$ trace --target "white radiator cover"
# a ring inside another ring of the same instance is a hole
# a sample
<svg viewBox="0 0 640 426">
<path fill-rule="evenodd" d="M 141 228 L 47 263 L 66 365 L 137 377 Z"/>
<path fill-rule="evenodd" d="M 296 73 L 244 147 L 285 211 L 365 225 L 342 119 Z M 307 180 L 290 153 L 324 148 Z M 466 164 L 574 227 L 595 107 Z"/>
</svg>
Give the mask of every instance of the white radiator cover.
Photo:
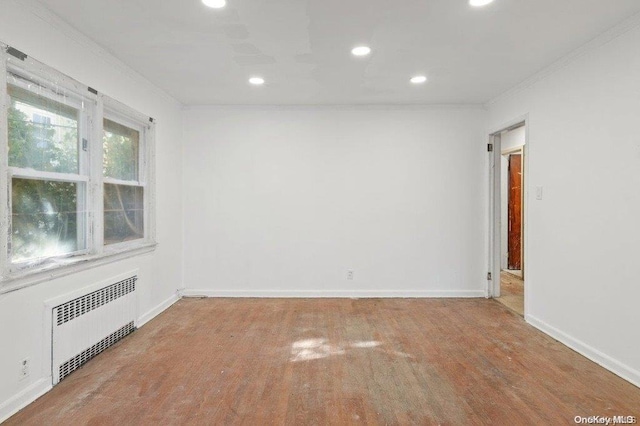
<svg viewBox="0 0 640 426">
<path fill-rule="evenodd" d="M 117 281 L 96 290 L 74 298 L 56 306 L 51 310 L 52 332 L 52 380 L 55 385 L 90 359 L 128 334 L 135 330 L 135 324 L 137 316 L 137 297 L 136 286 L 137 276 L 134 275 Z"/>
</svg>

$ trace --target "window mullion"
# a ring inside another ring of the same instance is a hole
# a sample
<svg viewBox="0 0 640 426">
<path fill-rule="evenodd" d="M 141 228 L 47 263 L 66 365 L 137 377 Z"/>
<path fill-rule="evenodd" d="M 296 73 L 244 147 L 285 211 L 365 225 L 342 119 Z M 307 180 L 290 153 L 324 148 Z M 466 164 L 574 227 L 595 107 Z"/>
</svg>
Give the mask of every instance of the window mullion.
<svg viewBox="0 0 640 426">
<path fill-rule="evenodd" d="M 104 196 L 103 173 L 103 128 L 104 106 L 104 96 L 99 95 L 97 101 L 92 122 L 89 147 L 91 165 L 90 169 L 91 173 L 91 182 L 92 193 L 90 209 L 91 213 L 91 233 L 92 249 L 94 253 L 99 254 L 104 252 Z"/>
<path fill-rule="evenodd" d="M 137 181 L 119 180 L 121 179 L 108 178 L 104 177 L 103 179 L 103 183 L 110 184 L 126 186 L 131 186 L 142 187 L 146 186 L 141 182 Z"/>
<path fill-rule="evenodd" d="M 0 167 L 0 220 L 4 225 L 0 227 L 0 273 L 4 276 L 10 272 L 9 263 L 9 236 L 10 210 L 10 198 L 9 193 L 11 186 L 9 182 L 8 156 L 3 153 L 8 153 L 8 133 L 4 127 L 0 133 Z M 8 116 L 7 71 L 7 55 L 4 51 L 4 49 L 0 49 L 0 123 L 7 123 Z"/>
<path fill-rule="evenodd" d="M 90 225 L 91 197 L 91 168 L 89 152 L 89 147 L 91 123 L 91 112 L 91 101 L 83 101 L 79 109 L 78 126 L 78 169 L 81 175 L 89 177 L 86 184 L 78 188 L 77 195 L 78 216 L 77 231 L 77 235 L 78 247 L 85 247 L 86 252 L 91 252 L 92 246 Z"/>
<path fill-rule="evenodd" d="M 90 179 L 87 175 L 64 173 L 39 171 L 31 169 L 27 169 L 16 167 L 8 167 L 8 174 L 10 178 L 32 179 L 37 180 L 42 180 L 68 182 L 88 183 Z"/>
</svg>

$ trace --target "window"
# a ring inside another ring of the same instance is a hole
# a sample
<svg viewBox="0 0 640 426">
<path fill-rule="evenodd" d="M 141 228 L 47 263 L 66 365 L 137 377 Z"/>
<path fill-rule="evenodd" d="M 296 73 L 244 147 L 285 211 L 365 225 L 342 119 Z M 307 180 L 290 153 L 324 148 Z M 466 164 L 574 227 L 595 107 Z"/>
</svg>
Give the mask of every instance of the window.
<svg viewBox="0 0 640 426">
<path fill-rule="evenodd" d="M 139 152 L 140 138 L 143 129 L 136 129 L 111 119 L 105 118 L 103 122 L 103 165 L 104 187 L 104 244 L 108 245 L 130 240 L 144 238 L 144 189 L 139 180 L 140 156 Z"/>
<path fill-rule="evenodd" d="M 81 136 L 78 123 L 86 118 L 82 109 L 82 99 L 65 96 L 44 90 L 32 91 L 28 81 L 10 72 L 7 86 L 8 104 L 7 119 L 11 205 L 11 225 L 9 261 L 17 266 L 44 258 L 83 252 L 87 247 L 87 204 L 87 185 L 90 176 L 81 173 L 86 156 L 80 154 L 78 147 Z"/>
<path fill-rule="evenodd" d="M 9 155 L 0 160 L 0 212 L 4 223 L 0 237 L 1 283 L 43 270 L 154 246 L 152 164 L 154 127 L 153 120 L 29 58 L 16 58 L 7 53 L 6 46 L 0 44 L 0 74 L 7 79 L 0 87 L 0 122 L 0 148 Z"/>
</svg>

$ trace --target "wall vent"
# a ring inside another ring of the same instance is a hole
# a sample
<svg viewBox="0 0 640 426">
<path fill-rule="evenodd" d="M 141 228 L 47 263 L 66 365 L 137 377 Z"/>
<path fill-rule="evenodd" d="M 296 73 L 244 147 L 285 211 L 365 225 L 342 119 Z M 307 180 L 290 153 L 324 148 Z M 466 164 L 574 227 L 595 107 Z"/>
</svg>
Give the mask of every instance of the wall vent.
<svg viewBox="0 0 640 426">
<path fill-rule="evenodd" d="M 60 381 L 73 372 L 82 366 L 91 359 L 135 330 L 134 323 L 131 322 L 123 327 L 74 357 L 63 364 L 59 368 L 59 379 Z"/>
<path fill-rule="evenodd" d="M 54 385 L 82 366 L 91 359 L 135 330 L 135 323 L 137 307 L 136 292 L 136 286 L 137 276 L 132 276 L 76 298 L 54 307 L 52 313 L 53 318 L 52 343 L 52 372 Z"/>
<path fill-rule="evenodd" d="M 104 288 L 75 299 L 57 307 L 57 325 L 61 325 L 97 308 L 134 291 L 137 277 L 131 277 Z"/>
</svg>

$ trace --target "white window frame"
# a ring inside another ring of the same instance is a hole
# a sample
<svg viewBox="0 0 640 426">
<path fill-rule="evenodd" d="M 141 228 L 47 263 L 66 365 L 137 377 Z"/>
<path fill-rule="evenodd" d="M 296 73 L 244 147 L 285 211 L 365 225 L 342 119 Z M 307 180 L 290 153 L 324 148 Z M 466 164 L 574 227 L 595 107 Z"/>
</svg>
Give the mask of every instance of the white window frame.
<svg viewBox="0 0 640 426">
<path fill-rule="evenodd" d="M 153 170 L 152 161 L 154 154 L 152 149 L 154 144 L 149 142 L 155 139 L 155 127 L 149 118 L 118 102 L 108 97 L 103 97 L 103 112 L 98 126 L 100 133 L 100 166 L 98 171 L 102 182 L 100 199 L 103 199 L 104 184 L 110 184 L 132 186 L 143 188 L 143 198 L 144 211 L 143 220 L 144 238 L 130 241 L 113 244 L 105 246 L 103 241 L 104 233 L 104 219 L 100 221 L 96 231 L 99 244 L 106 253 L 119 252 L 138 245 L 146 240 L 148 235 L 155 235 L 155 216 L 149 206 L 155 205 L 155 189 L 152 183 L 156 180 L 150 175 Z M 103 176 L 103 163 L 103 118 L 105 118 L 133 129 L 139 131 L 138 164 L 138 181 L 133 181 L 122 180 Z"/>
<path fill-rule="evenodd" d="M 8 46 L 0 42 L 0 152 L 7 153 L 9 147 L 7 121 L 9 102 L 7 87 L 8 71 L 29 80 L 47 82 L 42 85 L 52 90 L 47 96 L 56 101 L 56 92 L 78 101 L 78 108 L 81 112 L 79 123 L 79 169 L 77 174 L 38 171 L 13 167 L 9 167 L 7 154 L 0 156 L 0 294 L 15 290 L 79 271 L 151 251 L 155 248 L 155 124 L 154 120 L 115 100 L 29 57 L 19 58 L 7 52 Z M 32 263 L 12 263 L 9 252 L 11 213 L 11 178 L 20 178 L 83 183 L 86 209 L 84 230 L 85 232 L 86 249 Z M 143 188 L 144 200 L 144 238 L 104 246 L 104 183 L 113 183 L 139 186 Z M 103 121 L 104 117 L 140 131 L 138 181 L 130 182 L 103 177 Z M 83 138 L 87 140 L 87 151 L 82 149 Z"/>
<path fill-rule="evenodd" d="M 88 139 L 89 123 L 92 118 L 92 109 L 89 105 L 90 100 L 75 92 L 65 90 L 64 94 L 46 89 L 38 93 L 38 96 L 60 103 L 69 105 L 78 111 L 78 173 L 47 172 L 7 165 L 7 189 L 8 193 L 7 210 L 7 215 L 10 219 L 12 209 L 12 182 L 13 178 L 30 180 L 53 181 L 80 184 L 84 186 L 82 191 L 78 193 L 78 206 L 83 214 L 79 218 L 82 222 L 82 226 L 78 229 L 86 247 L 77 251 L 58 256 L 54 258 L 68 258 L 90 254 L 90 226 L 88 214 L 91 209 L 89 201 L 90 183 L 89 169 L 90 153 L 82 149 L 82 139 Z M 21 262 L 12 263 L 9 258 L 8 248 L 6 252 L 7 258 L 6 268 L 3 268 L 3 275 L 11 275 L 48 263 L 53 257 Z M 11 64 L 5 68 L 5 78 L 8 72 L 20 77 L 20 80 L 7 83 L 29 92 L 36 93 L 29 88 L 28 80 L 35 80 L 40 78 Z M 8 101 L 3 108 L 8 109 Z M 7 149 L 2 152 L 8 152 L 8 139 L 7 142 Z M 7 243 L 11 236 L 7 235 Z M 6 90 L 6 83 L 2 90 Z M 10 224 L 10 220 L 4 223 Z"/>
</svg>

